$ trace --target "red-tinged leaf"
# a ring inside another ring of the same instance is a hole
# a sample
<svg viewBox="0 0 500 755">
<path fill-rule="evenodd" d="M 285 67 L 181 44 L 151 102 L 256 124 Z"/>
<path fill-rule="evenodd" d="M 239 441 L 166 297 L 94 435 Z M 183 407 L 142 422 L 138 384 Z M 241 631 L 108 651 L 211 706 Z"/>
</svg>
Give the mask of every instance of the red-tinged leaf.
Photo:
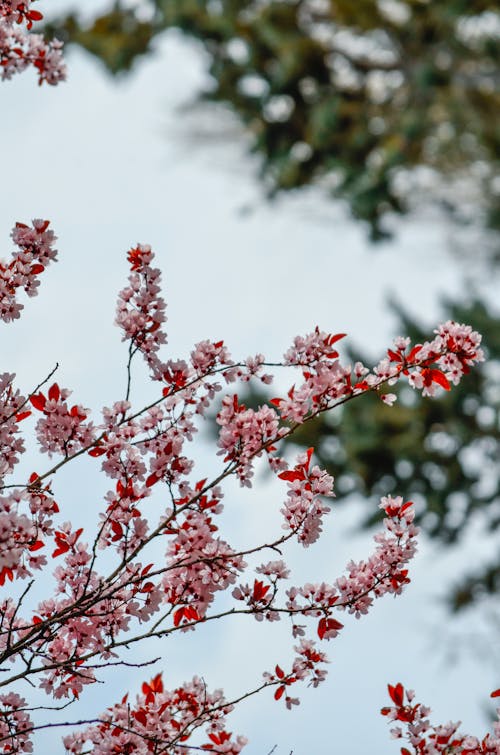
<svg viewBox="0 0 500 755">
<path fill-rule="evenodd" d="M 492 698 L 500 697 L 500 688 L 491 693 L 490 696 Z"/>
<path fill-rule="evenodd" d="M 51 510 L 54 513 L 59 513 L 60 510 L 58 504 L 54 501 L 52 505 Z"/>
<path fill-rule="evenodd" d="M 76 530 L 74 534 L 75 536 L 75 541 L 73 542 L 77 543 L 76 542 L 79 538 L 83 531 L 83 528 L 80 528 Z"/>
<path fill-rule="evenodd" d="M 270 403 L 275 406 L 279 407 L 283 400 L 282 398 L 274 398 L 270 400 Z"/>
<path fill-rule="evenodd" d="M 33 413 L 29 410 L 25 411 L 16 414 L 15 420 L 16 418 L 16 422 L 20 422 L 25 419 Z"/>
<path fill-rule="evenodd" d="M 401 749 L 401 755 L 411 755 L 410 751 L 407 748 L 403 747 Z"/>
<path fill-rule="evenodd" d="M 195 491 L 200 492 L 203 488 L 207 480 L 207 478 L 204 478 L 196 483 L 195 487 Z"/>
<path fill-rule="evenodd" d="M 77 405 L 73 405 L 75 406 L 72 406 L 70 412 L 70 416 L 75 417 L 77 417 L 80 421 L 84 421 L 86 419 L 86 415 L 82 413 L 80 413 L 80 409 Z"/>
<path fill-rule="evenodd" d="M 36 551 L 44 547 L 44 544 L 41 540 L 37 540 L 36 542 L 29 546 L 29 551 L 34 552 L 32 551 Z"/>
<path fill-rule="evenodd" d="M 121 704 L 125 704 L 127 702 L 128 696 L 129 693 L 126 693 L 122 699 L 121 702 Z"/>
<path fill-rule="evenodd" d="M 305 476 L 303 471 L 295 470 L 289 470 L 278 474 L 278 478 L 289 482 L 293 482 L 297 480 L 304 480 Z"/>
<path fill-rule="evenodd" d="M 16 222 L 15 225 L 16 228 L 22 228 L 26 229 L 30 227 L 26 224 L 21 222 Z"/>
<path fill-rule="evenodd" d="M 218 341 L 213 344 L 216 349 L 218 349 L 222 347 L 225 341 L 221 340 L 219 341 Z"/>
<path fill-rule="evenodd" d="M 184 610 L 184 614 L 185 618 L 189 620 L 196 621 L 200 619 L 199 615 L 196 609 L 192 606 L 187 606 Z"/>
<path fill-rule="evenodd" d="M 154 583 L 152 582 L 148 582 L 143 585 L 139 591 L 139 592 L 144 593 L 150 593 L 154 588 Z"/>
<path fill-rule="evenodd" d="M 151 487 L 157 483 L 161 478 L 156 475 L 156 473 L 152 473 L 146 480 L 146 487 Z"/>
<path fill-rule="evenodd" d="M 154 692 L 159 693 L 163 692 L 163 688 L 162 675 L 163 674 L 159 673 L 151 680 L 150 685 L 151 688 Z"/>
<path fill-rule="evenodd" d="M 112 538 L 112 542 L 115 542 L 120 540 L 123 536 L 123 529 L 120 523 L 116 521 L 111 521 L 111 528 L 114 534 Z"/>
<path fill-rule="evenodd" d="M 42 273 L 45 269 L 45 268 L 42 264 L 36 263 L 31 266 L 30 271 L 33 275 L 37 275 Z"/>
<path fill-rule="evenodd" d="M 279 665 L 276 665 L 275 667 L 275 671 L 277 676 L 279 679 L 283 679 L 285 675 L 284 672 Z"/>
<path fill-rule="evenodd" d="M 275 700 L 279 700 L 283 695 L 286 689 L 286 688 L 283 684 L 276 689 L 276 690 L 274 694 L 274 698 Z"/>
<path fill-rule="evenodd" d="M 253 598 L 255 601 L 259 601 L 263 599 L 268 591 L 269 591 L 270 587 L 269 585 L 264 585 L 262 581 L 255 580 L 253 590 Z"/>
<path fill-rule="evenodd" d="M 403 358 L 401 354 L 390 349 L 389 350 L 388 348 L 387 353 L 391 361 L 396 362 L 402 362 Z"/>
<path fill-rule="evenodd" d="M 136 720 L 140 723 L 145 726 L 147 722 L 147 717 L 145 712 L 143 709 L 139 709 L 141 710 L 136 711 L 132 714 Z"/>
<path fill-rule="evenodd" d="M 43 14 L 40 12 L 35 10 L 31 10 L 25 15 L 32 21 L 38 21 L 43 19 Z"/>
<path fill-rule="evenodd" d="M 390 714 L 392 710 L 392 708 L 388 707 L 383 707 L 380 712 L 382 714 L 380 715 L 386 716 Z"/>
<path fill-rule="evenodd" d="M 32 621 L 34 625 L 36 625 L 40 624 L 43 622 L 42 618 L 36 615 L 34 615 Z"/>
<path fill-rule="evenodd" d="M 311 447 L 307 449 L 306 454 L 307 460 L 306 464 L 306 468 L 308 471 L 310 464 L 311 458 L 315 448 Z"/>
<path fill-rule="evenodd" d="M 404 693 L 404 689 L 401 683 L 398 683 L 396 686 L 388 685 L 389 694 L 391 698 L 397 707 L 401 707 L 403 705 Z"/>
<path fill-rule="evenodd" d="M 181 607 L 174 612 L 173 621 L 175 627 L 179 626 L 179 625 L 182 620 L 184 616 L 185 608 Z"/>
<path fill-rule="evenodd" d="M 7 578 L 8 580 L 12 582 L 14 577 L 13 570 L 10 568 L 5 566 L 1 569 L 0 574 L 0 586 L 4 585 Z"/>
<path fill-rule="evenodd" d="M 439 370 L 435 369 L 430 369 L 430 376 L 432 381 L 438 384 L 448 391 L 451 390 L 450 384 L 443 372 Z"/>
<path fill-rule="evenodd" d="M 323 618 L 319 620 L 317 632 L 320 639 L 324 638 L 325 634 L 333 630 L 338 631 L 344 627 L 342 623 L 332 618 Z"/>
<path fill-rule="evenodd" d="M 369 386 L 368 382 L 363 380 L 363 381 L 358 382 L 354 385 L 354 389 L 365 391 L 370 389 L 370 384 Z"/>
<path fill-rule="evenodd" d="M 422 346 L 423 345 L 419 344 L 415 346 L 411 349 L 411 350 L 406 358 L 406 362 L 411 364 L 412 363 L 416 361 L 416 357 L 419 351 L 421 350 Z"/>
<path fill-rule="evenodd" d="M 32 405 L 39 411 L 43 411 L 46 403 L 46 397 L 40 391 L 40 393 L 32 395 L 29 397 Z"/>
<path fill-rule="evenodd" d="M 342 333 L 338 334 L 332 335 L 328 338 L 328 345 L 330 346 L 337 342 L 345 337 L 348 334 Z"/>
<path fill-rule="evenodd" d="M 146 576 L 153 566 L 154 564 L 152 563 L 150 564 L 149 564 L 142 569 L 141 574 L 142 577 Z"/>
<path fill-rule="evenodd" d="M 96 447 L 88 451 L 88 455 L 92 457 L 96 458 L 106 453 L 105 449 L 101 447 Z"/>
<path fill-rule="evenodd" d="M 52 557 L 55 558 L 69 551 L 69 546 L 66 544 L 62 544 L 56 548 L 52 554 Z"/>
<path fill-rule="evenodd" d="M 30 475 L 29 480 L 30 485 L 34 483 L 38 478 L 39 480 L 39 475 L 35 472 L 34 472 Z"/>
</svg>

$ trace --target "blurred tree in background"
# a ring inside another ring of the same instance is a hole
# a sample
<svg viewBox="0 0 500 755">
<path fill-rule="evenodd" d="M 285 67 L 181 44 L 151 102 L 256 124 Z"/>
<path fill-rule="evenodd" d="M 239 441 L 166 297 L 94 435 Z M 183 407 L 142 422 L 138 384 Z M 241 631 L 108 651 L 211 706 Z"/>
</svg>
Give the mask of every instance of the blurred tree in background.
<svg viewBox="0 0 500 755">
<path fill-rule="evenodd" d="M 228 104 L 250 131 L 253 150 L 260 156 L 264 183 L 269 195 L 317 183 L 346 202 L 355 217 L 368 223 L 373 240 L 387 235 L 385 219 L 392 213 L 404 213 L 420 201 L 438 202 L 460 222 L 474 222 L 490 228 L 500 229 L 499 182 L 500 129 L 497 116 L 500 108 L 498 65 L 500 57 L 500 17 L 498 0 L 232 0 L 142 0 L 133 4 L 120 2 L 88 24 L 82 24 L 74 13 L 52 24 L 52 31 L 96 54 L 113 74 L 129 70 L 136 59 L 150 51 L 153 38 L 172 26 L 199 40 L 208 56 L 211 82 L 200 98 Z"/>
<path fill-rule="evenodd" d="M 316 184 L 347 203 L 354 217 L 368 224 L 373 241 L 385 237 L 390 216 L 405 213 L 424 203 L 439 204 L 457 224 L 470 223 L 482 229 L 482 242 L 494 262 L 500 259 L 500 170 L 500 94 L 498 64 L 500 57 L 500 16 L 498 0 L 143 0 L 134 4 L 119 2 L 86 24 L 74 13 L 51 23 L 51 31 L 97 55 L 113 74 L 130 71 L 136 59 L 150 52 L 155 37 L 173 26 L 200 41 L 209 62 L 210 82 L 199 100 L 226 104 L 241 119 L 251 136 L 252 149 L 259 157 L 267 195 Z M 390 410 L 373 395 L 348 405 L 333 418 L 321 417 L 294 435 L 294 443 L 316 447 L 320 461 L 336 478 L 337 497 L 357 491 L 374 498 L 387 491 L 426 500 L 419 520 L 428 534 L 450 545 L 466 534 L 478 515 L 488 530 L 500 530 L 500 319 L 477 300 L 468 304 L 447 302 L 445 316 L 469 323 L 483 334 L 489 359 L 454 390 L 434 401 L 419 401 L 409 389 L 400 389 L 397 404 Z M 481 571 L 468 571 L 449 598 L 455 612 L 500 589 L 500 551 L 497 560 Z M 399 320 L 396 330 L 418 340 L 425 332 L 401 307 L 393 305 Z M 262 402 L 270 397 L 249 393 L 248 404 Z"/>
</svg>

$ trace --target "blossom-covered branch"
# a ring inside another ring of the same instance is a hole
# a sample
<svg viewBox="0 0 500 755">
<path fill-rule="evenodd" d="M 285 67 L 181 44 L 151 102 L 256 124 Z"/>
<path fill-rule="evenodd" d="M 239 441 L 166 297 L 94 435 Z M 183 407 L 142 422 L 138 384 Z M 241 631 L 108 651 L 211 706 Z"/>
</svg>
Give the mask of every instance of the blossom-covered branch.
<svg viewBox="0 0 500 755">
<path fill-rule="evenodd" d="M 399 740 L 406 739 L 408 746 L 401 747 L 401 755 L 498 755 L 500 751 L 500 720 L 496 721 L 493 726 L 493 734 L 488 733 L 481 740 L 475 736 L 465 735 L 459 732 L 460 722 L 449 722 L 443 725 L 432 724 L 429 719 L 430 709 L 419 703 L 415 703 L 415 693 L 411 690 L 406 690 L 400 682 L 395 685 L 388 685 L 389 696 L 394 705 L 382 708 L 381 712 L 389 721 L 399 724 L 390 730 L 392 737 Z M 500 697 L 500 690 L 496 690 L 490 697 Z M 500 719 L 500 707 L 496 712 Z M 407 729 L 404 735 L 403 725 Z"/>
<path fill-rule="evenodd" d="M 0 665 L 9 662 L 11 670 L 0 681 L 7 688 L 23 679 L 35 680 L 51 697 L 75 700 L 96 680 L 99 668 L 112 662 L 131 643 L 193 629 L 205 622 L 246 615 L 272 622 L 289 616 L 296 657 L 288 673 L 278 663 L 255 691 L 274 685 L 276 698 L 292 708 L 299 700 L 289 694 L 291 685 L 307 680 L 316 687 L 324 678 L 326 657 L 315 641 L 335 638 L 343 627 L 336 612 L 347 611 L 360 618 L 385 593 L 399 594 L 409 580 L 407 565 L 416 550 L 412 503 L 389 497 L 382 500 L 386 531 L 376 536 L 376 550 L 369 559 L 348 564 L 346 574 L 329 583 L 290 586 L 283 594 L 282 582 L 291 576 L 281 553 L 292 538 L 308 548 L 321 536 L 323 518 L 330 510 L 323 499 L 333 494 L 333 478 L 312 463 L 313 448 L 290 463 L 279 455 L 280 440 L 317 414 L 373 390 L 391 404 L 382 387 L 404 377 L 415 388 L 432 395 L 437 385 L 447 390 L 482 357 L 479 336 L 468 327 L 446 322 L 429 343 L 413 345 L 401 338 L 374 369 L 342 364 L 335 346 L 344 336 L 319 331 L 296 339 L 280 364 L 298 370 L 302 379 L 286 395 L 254 410 L 241 404 L 236 392 L 224 396 L 217 418 L 220 428 L 215 476 L 197 480 L 193 440 L 222 386 L 253 379 L 271 382 L 262 354 L 236 363 L 222 341 L 197 343 L 188 359 L 161 361 L 160 351 L 165 342 L 165 304 L 160 293 L 160 274 L 149 246 L 137 245 L 127 254 L 131 269 L 128 286 L 118 296 L 117 322 L 129 347 L 127 399 L 103 409 L 102 422 L 91 423 L 88 408 L 68 402 L 69 391 L 58 384 L 29 393 L 29 405 L 39 416 L 35 431 L 40 451 L 59 458 L 49 470 L 33 472 L 22 484 L 6 482 L 25 448 L 18 424 L 29 416 L 26 399 L 13 388 L 13 376 L 4 376 L 2 414 L 4 431 L 1 509 L 5 523 L 0 544 L 0 584 L 31 578 L 19 600 L 5 597 L 0 607 Z M 96 727 L 65 739 L 69 752 L 79 752 L 91 742 L 95 752 L 140 751 L 186 751 L 182 740 L 203 724 L 210 740 L 203 745 L 220 752 L 239 752 L 244 741 L 230 736 L 221 722 L 229 710 L 219 692 L 212 699 L 198 679 L 166 694 L 157 675 L 132 714 L 125 702 L 105 714 Z M 286 487 L 282 532 L 236 549 L 219 535 L 224 481 L 234 475 L 245 488 L 252 485 L 255 460 L 264 455 L 273 473 Z M 62 465 L 75 462 L 84 452 L 93 457 L 113 484 L 105 497 L 97 533 L 91 544 L 85 538 L 85 520 L 72 525 L 54 495 L 55 475 Z M 30 277 L 41 272 L 33 258 L 36 253 L 45 262 L 54 258 L 46 223 L 35 222 L 33 231 L 22 226 L 15 239 L 27 248 L 23 278 L 14 264 L 6 268 L 3 300 L 10 301 L 20 286 L 30 292 Z M 27 732 L 35 730 L 30 709 L 19 697 L 5 698 L 4 751 L 30 746 Z M 130 363 L 136 354 L 142 354 L 153 380 L 159 384 L 158 398 L 145 408 L 133 408 Z M 55 561 L 56 594 L 30 605 L 30 589 L 37 572 L 42 571 Z M 262 561 L 250 579 L 247 558 L 261 552 L 280 553 L 280 559 Z M 164 544 L 164 562 L 147 562 L 148 548 L 155 540 Z M 149 500 L 161 486 L 168 500 L 153 513 Z M 188 701 L 191 718 L 172 708 Z M 218 596 L 232 591 L 220 608 L 214 605 Z M 108 553 L 104 571 L 99 553 Z"/>
</svg>

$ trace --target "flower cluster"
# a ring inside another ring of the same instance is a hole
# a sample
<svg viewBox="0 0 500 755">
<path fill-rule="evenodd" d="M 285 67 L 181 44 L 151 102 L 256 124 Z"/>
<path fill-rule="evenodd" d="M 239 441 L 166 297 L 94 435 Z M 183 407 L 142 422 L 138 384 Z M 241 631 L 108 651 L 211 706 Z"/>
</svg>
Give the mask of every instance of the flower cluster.
<svg viewBox="0 0 500 755">
<path fill-rule="evenodd" d="M 69 409 L 66 400 L 72 392 L 66 389 L 61 389 L 56 382 L 49 388 L 47 397 L 43 392 L 30 395 L 30 403 L 44 415 L 38 420 L 36 427 L 37 438 L 42 451 L 47 453 L 51 456 L 56 453 L 61 454 L 67 457 L 82 449 L 91 445 L 95 438 L 95 432 L 92 423 L 85 423 L 89 411 L 80 405 L 74 405 Z"/>
<path fill-rule="evenodd" d="M 12 255 L 12 259 L 8 262 L 0 263 L 0 317 L 5 323 L 19 318 L 23 305 L 18 302 L 16 297 L 19 289 L 24 289 L 28 296 L 36 296 L 39 283 L 38 277 L 52 261 L 56 260 L 57 252 L 53 246 L 56 240 L 54 233 L 48 227 L 50 221 L 34 219 L 31 227 L 17 222 L 12 232 L 12 237 L 19 250 Z"/>
<path fill-rule="evenodd" d="M 26 711 L 26 700 L 15 693 L 0 694 L 0 744 L 4 753 L 29 753 L 33 752 L 33 747 L 30 738 L 30 734 L 32 723 L 30 716 Z"/>
<path fill-rule="evenodd" d="M 34 23 L 43 19 L 42 12 L 32 9 L 32 0 L 3 0 L 0 4 L 0 78 L 7 79 L 31 66 L 37 70 L 40 84 L 45 82 L 54 86 L 66 78 L 66 69 L 62 55 L 62 43 L 57 40 L 46 42 L 42 35 L 29 33 Z"/>
<path fill-rule="evenodd" d="M 414 701 L 415 695 L 412 690 L 405 690 L 402 684 L 388 685 L 389 696 L 394 705 L 382 708 L 381 712 L 391 722 L 398 722 L 407 728 L 406 739 L 411 750 L 406 747 L 401 747 L 401 755 L 498 755 L 500 751 L 500 720 L 494 722 L 494 734 L 489 733 L 481 740 L 474 736 L 459 734 L 460 721 L 456 723 L 450 722 L 443 725 L 432 725 L 429 719 L 430 709 Z M 404 739 L 402 726 L 398 725 L 391 730 L 391 735 L 396 739 Z M 500 695 L 500 689 L 490 695 L 495 698 Z M 500 707 L 496 712 L 500 718 Z"/>
<path fill-rule="evenodd" d="M 220 454 L 224 454 L 224 461 L 234 463 L 241 484 L 250 487 L 253 474 L 252 461 L 265 452 L 269 455 L 276 450 L 273 443 L 286 433 L 285 429 L 280 429 L 277 413 L 270 406 L 263 406 L 256 410 L 251 409 L 238 402 L 238 395 L 223 397 L 221 409 L 217 416 L 217 422 L 220 426 L 219 438 Z"/>
<path fill-rule="evenodd" d="M 117 752 L 126 755 L 148 755 L 152 752 L 167 752 L 178 755 L 191 748 L 187 743 L 196 729 L 202 726 L 206 729 L 207 741 L 197 748 L 229 755 L 239 755 L 247 740 L 239 736 L 235 738 L 225 730 L 225 719 L 233 707 L 226 703 L 221 691 L 208 692 L 203 681 L 198 676 L 173 691 L 165 690 L 161 674 L 157 674 L 149 683 L 144 683 L 134 705 L 127 703 L 128 695 L 102 715 L 98 724 L 64 738 L 65 751 L 76 755 L 87 752 L 90 743 L 93 755 L 110 755 Z"/>
<path fill-rule="evenodd" d="M 333 496 L 333 478 L 316 465 L 309 469 L 313 451 L 311 447 L 306 453 L 300 454 L 294 469 L 281 472 L 278 477 L 283 480 L 287 481 L 289 488 L 285 505 L 281 511 L 285 519 L 284 528 L 296 533 L 298 541 L 306 547 L 318 539 L 322 530 L 322 517 L 331 510 L 322 500 L 322 497 Z"/>
</svg>

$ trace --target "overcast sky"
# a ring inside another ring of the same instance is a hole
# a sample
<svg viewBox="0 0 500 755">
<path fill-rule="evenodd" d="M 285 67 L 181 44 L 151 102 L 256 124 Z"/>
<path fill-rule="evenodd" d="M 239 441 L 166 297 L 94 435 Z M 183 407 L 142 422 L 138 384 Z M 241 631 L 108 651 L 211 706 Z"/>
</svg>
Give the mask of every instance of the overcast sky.
<svg viewBox="0 0 500 755">
<path fill-rule="evenodd" d="M 348 334 L 377 358 L 392 336 L 392 321 L 384 302 L 391 293 L 431 326 L 439 319 L 438 297 L 463 291 L 463 272 L 448 249 L 446 229 L 434 218 L 405 223 L 395 242 L 371 249 L 362 228 L 349 219 L 343 207 L 329 205 L 313 192 L 266 206 L 254 177 L 257 166 L 245 156 L 244 137 L 227 139 L 227 121 L 220 121 L 226 138 L 212 146 L 199 146 L 185 134 L 195 122 L 178 111 L 205 79 L 203 58 L 197 47 L 173 32 L 163 37 L 154 56 L 140 64 L 131 78 L 112 81 L 93 59 L 77 51 L 68 56 L 69 82 L 56 88 L 38 87 L 29 73 L 1 85 L 3 194 L 0 209 L 0 235 L 6 256 L 10 251 L 9 233 L 14 222 L 49 217 L 59 238 L 60 262 L 44 275 L 39 297 L 28 302 L 22 321 L 3 330 L 2 370 L 18 372 L 20 386 L 27 391 L 59 361 L 58 382 L 73 389 L 78 402 L 97 410 L 123 394 L 125 349 L 113 324 L 116 295 L 127 276 L 126 250 L 138 241 L 152 244 L 162 271 L 168 310 L 169 355 L 182 357 L 201 338 L 224 339 L 237 358 L 260 351 L 273 360 L 280 356 L 295 335 L 319 327 Z M 233 715 L 230 729 L 249 736 L 248 755 L 265 755 L 277 744 L 276 755 L 360 755 L 388 755 L 400 751 L 378 711 L 386 702 L 386 682 L 402 681 L 435 711 L 436 722 L 461 719 L 472 734 L 483 734 L 488 693 L 500 683 L 489 668 L 468 652 L 450 666 L 444 662 L 452 637 L 447 615 L 438 600 L 452 580 L 458 563 L 486 558 L 490 544 L 480 545 L 473 536 L 455 552 L 440 553 L 437 546 L 424 543 L 412 569 L 413 583 L 402 598 L 381 600 L 365 620 L 347 620 L 343 635 L 326 647 L 332 662 L 327 682 L 317 690 L 301 689 L 302 706 L 289 714 L 267 694 L 240 707 Z M 223 687 L 232 695 L 259 681 L 261 671 L 288 657 L 285 627 L 234 624 L 216 626 L 143 650 L 144 657 L 164 654 L 164 683 L 173 685 L 202 672 L 209 687 Z M 360 504 L 353 500 L 348 511 L 333 512 L 321 544 L 295 556 L 296 581 L 336 578 L 350 557 L 369 554 L 370 534 L 346 536 L 357 519 Z M 250 493 L 228 488 L 228 532 L 256 534 L 274 523 L 283 490 L 263 478 Z M 90 481 L 84 464 L 61 477 L 59 492 L 69 519 L 82 524 L 82 509 L 97 511 L 105 480 Z M 144 674 L 113 671 L 102 686 L 85 693 L 78 716 L 98 713 L 129 689 L 134 694 Z M 36 753 L 63 752 L 53 732 L 37 739 Z M 136 401 L 140 403 L 143 377 L 137 372 Z M 72 4 L 59 0 L 56 7 L 69 8 Z M 208 459 L 208 449 L 200 448 L 201 458 Z"/>
</svg>

